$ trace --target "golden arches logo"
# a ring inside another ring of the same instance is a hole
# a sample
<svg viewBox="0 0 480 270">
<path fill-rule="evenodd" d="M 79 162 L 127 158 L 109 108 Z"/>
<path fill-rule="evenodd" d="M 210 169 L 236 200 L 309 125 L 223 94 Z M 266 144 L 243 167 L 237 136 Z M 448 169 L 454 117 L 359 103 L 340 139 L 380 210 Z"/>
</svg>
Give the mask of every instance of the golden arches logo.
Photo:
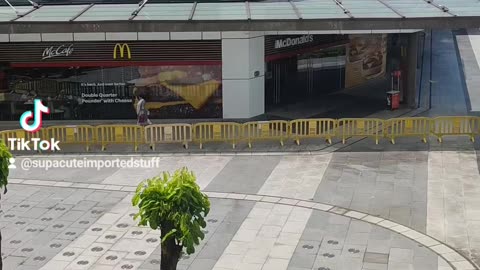
<svg viewBox="0 0 480 270">
<path fill-rule="evenodd" d="M 117 59 L 117 48 L 119 49 L 120 53 L 119 59 L 120 58 L 124 58 L 125 49 L 127 52 L 127 58 L 130 59 L 131 59 L 131 51 L 129 45 L 126 43 L 122 43 L 124 44 L 116 43 L 113 52 L 113 59 Z"/>
</svg>

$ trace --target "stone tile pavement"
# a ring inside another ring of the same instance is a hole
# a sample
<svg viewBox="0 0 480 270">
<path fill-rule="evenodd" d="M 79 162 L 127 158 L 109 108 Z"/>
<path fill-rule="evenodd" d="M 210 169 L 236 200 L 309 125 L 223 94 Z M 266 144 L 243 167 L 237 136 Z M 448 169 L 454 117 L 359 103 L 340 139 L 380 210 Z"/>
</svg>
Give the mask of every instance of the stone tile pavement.
<svg viewBox="0 0 480 270">
<path fill-rule="evenodd" d="M 478 172 L 477 159 L 477 154 L 473 151 L 465 151 L 463 152 L 431 152 L 428 161 L 428 220 L 427 233 L 446 243 L 454 246 L 465 255 L 470 257 L 476 261 L 480 260 L 480 239 L 477 232 L 480 228 L 480 176 Z"/>
<path fill-rule="evenodd" d="M 129 206 L 129 197 L 139 182 L 162 171 L 170 171 L 187 165 L 198 173 L 200 186 L 212 197 L 212 213 L 209 218 L 207 238 L 195 253 L 182 259 L 179 269 L 323 269 L 474 269 L 463 256 L 478 263 L 476 252 L 480 246 L 475 237 L 476 186 L 478 182 L 478 167 L 472 145 L 461 140 L 447 141 L 442 145 L 417 143 L 416 138 L 400 140 L 396 146 L 383 142 L 377 146 L 367 139 L 337 150 L 292 155 L 188 155 L 136 156 L 94 155 L 81 157 L 93 160 L 159 158 L 158 167 L 146 169 L 138 168 L 78 169 L 73 176 L 66 168 L 45 170 L 35 167 L 26 172 L 19 169 L 12 171 L 11 189 L 2 202 L 4 215 L 0 221 L 5 240 L 9 245 L 24 244 L 23 238 L 41 233 L 37 242 L 21 247 L 5 247 L 4 255 L 10 264 L 19 264 L 26 269 L 53 269 L 53 264 L 63 269 L 158 269 L 159 251 L 154 232 L 135 226 L 130 216 L 135 210 Z M 53 253 L 46 249 L 36 254 L 35 244 L 41 245 L 45 242 L 58 248 Z M 70 160 L 76 156 L 60 155 L 44 157 L 53 160 Z M 39 160 L 38 156 L 18 157 L 17 165 L 27 158 Z M 27 234 L 16 240 L 17 231 Z M 129 250 L 134 245 L 142 249 Z M 13 196 L 21 191 L 23 196 Z"/>
<path fill-rule="evenodd" d="M 104 214 L 120 202 L 128 194 L 125 192 L 82 189 L 47 187 L 24 185 L 20 186 L 11 184 L 7 195 L 2 198 L 2 206 L 3 214 L 1 219 L 2 233 L 2 255 L 5 259 L 4 264 L 4 269 L 38 269 L 46 262 L 53 258 L 65 247 L 84 234 L 88 227 L 99 219 L 102 219 Z"/>
<path fill-rule="evenodd" d="M 208 192 L 212 202 L 212 211 L 207 220 L 206 237 L 193 255 L 184 257 L 179 264 L 179 269 L 475 269 L 466 267 L 452 268 L 444 259 L 450 260 L 454 266 L 469 262 L 446 246 L 433 239 L 399 224 L 359 212 L 350 211 L 329 205 L 277 197 Z M 49 248 L 42 249 L 29 242 L 13 251 L 4 253 L 6 269 L 158 269 L 160 252 L 159 246 L 159 232 L 135 226 L 132 217 L 135 210 L 130 206 L 131 194 L 124 194 L 122 199 L 93 222 L 86 222 L 81 216 L 63 228 L 64 223 L 54 221 L 50 229 L 35 231 L 35 218 L 25 224 L 35 240 L 42 237 Z M 26 190 L 33 196 L 49 191 L 50 196 L 43 199 L 40 204 L 69 188 L 56 188 L 52 191 L 50 187 L 12 184 L 13 191 Z M 101 211 L 92 203 L 81 203 L 80 208 L 87 208 L 94 215 Z M 93 189 L 79 189 L 90 198 L 95 197 L 95 193 L 106 191 Z M 25 238 L 19 236 L 8 236 L 4 234 L 4 238 L 15 244 Z M 61 201 L 52 208 L 61 210 L 65 204 Z M 15 220 L 2 224 L 4 230 Z M 40 216 L 40 222 L 51 222 Z M 44 231 L 52 231 L 48 236 L 43 236 Z M 3 217 L 11 215 L 9 209 Z M 111 192 L 106 198 L 117 195 Z"/>
</svg>

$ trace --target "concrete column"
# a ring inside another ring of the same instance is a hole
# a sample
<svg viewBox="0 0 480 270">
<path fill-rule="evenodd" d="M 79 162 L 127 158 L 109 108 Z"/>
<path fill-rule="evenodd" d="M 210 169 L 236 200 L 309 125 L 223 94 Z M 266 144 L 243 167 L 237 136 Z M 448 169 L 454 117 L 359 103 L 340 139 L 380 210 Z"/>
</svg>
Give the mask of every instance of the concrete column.
<svg viewBox="0 0 480 270">
<path fill-rule="evenodd" d="M 408 80 L 406 87 L 407 97 L 407 103 L 409 107 L 413 107 L 417 104 L 416 100 L 418 99 L 417 95 L 418 95 L 417 79 L 418 69 L 417 70 L 418 64 L 418 51 L 419 33 L 413 33 L 409 35 L 407 52 L 408 58 L 408 72 L 407 76 Z"/>
<path fill-rule="evenodd" d="M 231 119 L 246 118 L 250 118 L 264 113 L 265 86 L 264 74 L 265 72 L 265 55 L 264 36 L 255 34 L 251 32 L 224 32 L 222 35 L 222 65 L 223 95 L 223 118 Z"/>
</svg>

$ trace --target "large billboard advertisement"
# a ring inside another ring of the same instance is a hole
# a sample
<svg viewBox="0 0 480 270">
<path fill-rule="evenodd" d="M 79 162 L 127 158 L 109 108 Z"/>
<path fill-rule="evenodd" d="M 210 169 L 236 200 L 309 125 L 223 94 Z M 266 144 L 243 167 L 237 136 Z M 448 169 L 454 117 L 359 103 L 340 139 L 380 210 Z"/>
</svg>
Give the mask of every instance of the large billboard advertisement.
<svg viewBox="0 0 480 270">
<path fill-rule="evenodd" d="M 151 67 L 147 66 L 138 68 L 139 78 L 130 81 L 134 88 L 133 91 L 144 96 L 146 101 L 146 107 L 150 112 L 150 118 L 222 118 L 221 65 L 210 66 L 167 66 Z"/>
<path fill-rule="evenodd" d="M 54 119 L 127 119 L 136 117 L 136 96 L 143 96 L 146 102 L 146 107 L 150 112 L 150 118 L 217 118 L 222 116 L 221 65 L 197 65 L 195 66 L 159 66 L 76 68 L 49 68 L 27 69 L 20 68 L 9 70 L 7 77 L 9 81 L 8 90 L 0 94 L 0 104 L 9 105 L 3 107 L 2 116 L 11 115 L 28 108 L 34 98 L 39 98 L 50 107 L 52 113 L 48 116 Z M 8 111 L 13 107 L 15 111 Z"/>
<path fill-rule="evenodd" d="M 14 56 L 0 51 L 0 60 L 8 61 L 0 70 L 0 120 L 9 120 L 17 118 L 19 112 L 31 109 L 33 99 L 38 98 L 51 109 L 50 119 L 136 119 L 137 96 L 142 96 L 146 102 L 145 106 L 149 111 L 149 119 L 208 118 L 222 118 L 221 44 L 217 41 L 207 42 L 160 42 L 102 43 L 94 44 L 86 43 L 64 44 L 22 44 L 16 49 L 23 49 L 23 55 Z M 7 48 L 13 53 L 12 47 Z"/>
<path fill-rule="evenodd" d="M 387 34 L 381 34 L 377 35 L 349 35 L 350 42 L 347 48 L 346 56 L 347 55 L 345 75 L 345 87 L 348 88 L 357 86 L 366 82 L 371 79 L 378 78 L 385 75 L 387 54 Z"/>
</svg>

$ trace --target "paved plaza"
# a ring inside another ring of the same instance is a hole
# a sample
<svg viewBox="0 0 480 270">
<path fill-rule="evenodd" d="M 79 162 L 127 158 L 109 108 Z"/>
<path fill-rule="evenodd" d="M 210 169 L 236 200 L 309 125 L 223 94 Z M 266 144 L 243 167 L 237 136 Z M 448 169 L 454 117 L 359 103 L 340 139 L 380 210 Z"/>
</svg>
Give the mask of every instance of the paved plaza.
<svg viewBox="0 0 480 270">
<path fill-rule="evenodd" d="M 334 146 L 312 153 L 280 153 L 189 155 L 142 155 L 134 158 L 158 158 L 159 167 L 146 169 L 136 168 L 80 169 L 60 168 L 23 170 L 19 168 L 12 171 L 8 194 L 2 197 L 2 249 L 6 269 L 41 269 L 45 270 L 66 269 L 159 269 L 160 252 L 158 231 L 136 226 L 132 217 L 136 210 L 131 205 L 132 192 L 141 180 L 186 166 L 196 173 L 200 187 L 211 197 L 212 210 L 207 219 L 206 237 L 193 255 L 182 257 L 178 269 L 205 270 L 256 270 L 305 270 L 309 269 L 332 270 L 474 269 L 480 262 L 480 239 L 477 232 L 480 226 L 480 178 L 475 147 L 465 138 L 447 139 L 443 146 L 433 142 L 424 144 L 412 138 L 399 140 L 395 146 L 383 141 L 378 146 L 368 138 L 340 148 Z M 69 160 L 76 157 L 67 155 L 16 157 L 18 166 L 25 159 Z M 93 160 L 128 159 L 135 156 L 91 155 L 86 157 Z"/>
</svg>

